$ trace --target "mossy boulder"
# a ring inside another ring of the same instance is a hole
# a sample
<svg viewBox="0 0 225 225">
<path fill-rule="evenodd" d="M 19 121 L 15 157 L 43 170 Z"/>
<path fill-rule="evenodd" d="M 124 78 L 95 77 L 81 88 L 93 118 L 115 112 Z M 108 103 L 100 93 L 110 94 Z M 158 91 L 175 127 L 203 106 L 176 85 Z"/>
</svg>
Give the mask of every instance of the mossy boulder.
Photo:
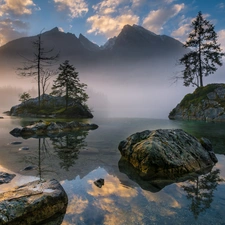
<svg viewBox="0 0 225 225">
<path fill-rule="evenodd" d="M 120 142 L 119 147 L 118 147 L 123 159 L 127 160 L 136 170 L 137 172 L 143 179 L 148 180 L 156 178 L 171 178 L 182 176 L 185 174 L 199 171 L 213 166 L 218 161 L 212 149 L 212 145 L 208 139 L 202 137 L 201 142 L 181 129 L 159 129 L 152 131 L 148 130 L 136 133 L 130 136 L 125 140 Z"/>
<path fill-rule="evenodd" d="M 192 94 L 187 94 L 177 106 L 171 111 L 169 115 L 169 119 L 182 120 L 192 120 L 215 121 L 224 121 L 225 123 L 225 84 L 209 84 L 208 86 L 202 87 L 197 88 Z"/>
</svg>

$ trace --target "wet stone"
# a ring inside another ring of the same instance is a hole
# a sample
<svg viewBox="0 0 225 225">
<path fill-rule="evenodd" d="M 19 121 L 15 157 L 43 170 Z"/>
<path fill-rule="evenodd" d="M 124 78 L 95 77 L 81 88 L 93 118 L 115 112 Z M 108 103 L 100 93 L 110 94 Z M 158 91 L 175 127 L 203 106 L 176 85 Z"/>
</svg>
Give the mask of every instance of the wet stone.
<svg viewBox="0 0 225 225">
<path fill-rule="evenodd" d="M 101 188 L 104 184 L 104 179 L 101 178 L 97 180 L 93 183 L 98 187 Z"/>
<path fill-rule="evenodd" d="M 12 145 L 17 145 L 22 144 L 22 142 L 16 141 L 9 143 Z"/>
<path fill-rule="evenodd" d="M 9 183 L 16 175 L 15 174 L 11 174 L 2 172 L 0 172 L 0 184 Z"/>
<path fill-rule="evenodd" d="M 29 150 L 29 147 L 22 147 L 18 149 L 20 150 L 18 151 L 25 151 Z"/>
</svg>

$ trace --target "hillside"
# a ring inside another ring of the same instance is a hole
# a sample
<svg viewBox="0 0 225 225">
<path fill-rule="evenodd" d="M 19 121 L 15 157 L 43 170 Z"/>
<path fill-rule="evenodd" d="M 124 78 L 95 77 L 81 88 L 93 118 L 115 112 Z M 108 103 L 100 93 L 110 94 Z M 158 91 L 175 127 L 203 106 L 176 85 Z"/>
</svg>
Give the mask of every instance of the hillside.
<svg viewBox="0 0 225 225">
<path fill-rule="evenodd" d="M 224 121 L 225 123 L 225 84 L 220 83 L 222 84 L 210 84 L 204 87 L 200 87 L 195 90 L 192 94 L 187 94 L 177 106 L 171 111 L 169 115 L 169 119 L 182 120 L 192 120 L 215 121 Z"/>
</svg>

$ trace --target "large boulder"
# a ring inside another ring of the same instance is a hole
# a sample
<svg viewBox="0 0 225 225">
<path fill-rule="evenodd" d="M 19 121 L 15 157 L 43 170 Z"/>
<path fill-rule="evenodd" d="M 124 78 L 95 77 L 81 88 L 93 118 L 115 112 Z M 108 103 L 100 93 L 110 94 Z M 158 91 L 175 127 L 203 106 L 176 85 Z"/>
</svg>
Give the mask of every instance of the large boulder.
<svg viewBox="0 0 225 225">
<path fill-rule="evenodd" d="M 77 130 L 93 130 L 98 128 L 98 125 L 94 124 L 90 124 L 73 121 L 69 122 L 50 122 L 44 121 L 35 122 L 35 123 L 24 127 L 22 128 L 14 128 L 11 132 L 10 130 L 10 134 L 16 137 L 23 137 L 27 138 L 31 137 L 35 137 L 50 136 L 48 137 L 57 136 L 58 134 L 70 132 Z"/>
<path fill-rule="evenodd" d="M 137 171 L 142 178 L 149 179 L 156 177 L 164 178 L 181 176 L 185 174 L 201 170 L 212 166 L 218 161 L 212 149 L 209 141 L 205 138 L 201 139 L 201 142 L 181 129 L 160 129 L 152 131 L 147 130 L 142 132 L 136 133 L 130 136 L 119 144 L 119 149 L 123 158 L 127 160 Z"/>
<path fill-rule="evenodd" d="M 208 86 L 202 87 L 197 88 L 192 94 L 187 94 L 177 106 L 171 111 L 169 115 L 169 119 L 182 120 L 193 120 L 216 121 L 225 121 L 225 84 L 209 84 Z"/>
<path fill-rule="evenodd" d="M 0 194 L 0 225 L 23 225 L 40 224 L 44 224 L 48 225 L 53 223 L 47 222 L 52 217 L 51 221 L 58 221 L 53 224 L 58 225 L 62 224 L 62 218 L 65 213 L 68 202 L 67 196 L 64 190 L 60 184 L 55 180 L 51 180 L 47 181 L 34 181 L 16 188 L 10 191 L 5 192 Z"/>
</svg>

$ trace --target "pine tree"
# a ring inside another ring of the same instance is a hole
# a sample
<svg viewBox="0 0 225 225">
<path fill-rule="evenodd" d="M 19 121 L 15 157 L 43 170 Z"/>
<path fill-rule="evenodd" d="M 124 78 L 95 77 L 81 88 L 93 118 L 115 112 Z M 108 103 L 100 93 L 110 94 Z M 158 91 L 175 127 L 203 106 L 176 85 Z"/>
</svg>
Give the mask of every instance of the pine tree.
<svg viewBox="0 0 225 225">
<path fill-rule="evenodd" d="M 190 84 L 198 87 L 203 85 L 203 77 L 212 74 L 217 70 L 216 65 L 222 66 L 222 58 L 225 54 L 221 51 L 220 44 L 217 43 L 217 38 L 218 38 L 217 34 L 214 30 L 214 25 L 209 22 L 208 20 L 204 19 L 200 11 L 197 16 L 191 25 L 192 30 L 188 37 L 187 41 L 184 45 L 185 48 L 189 48 L 191 51 L 184 55 L 179 61 L 182 66 L 183 64 L 185 68 L 182 72 L 182 78 L 184 81 L 184 86 L 189 86 Z"/>
<path fill-rule="evenodd" d="M 59 66 L 59 70 L 60 72 L 53 84 L 52 91 L 51 95 L 61 96 L 65 96 L 66 104 L 66 109 L 68 108 L 69 100 L 69 98 L 71 98 L 76 102 L 83 104 L 87 101 L 88 97 L 88 96 L 85 91 L 87 85 L 83 83 L 80 83 L 79 77 L 78 76 L 78 72 L 76 72 L 76 70 L 73 65 L 69 64 L 69 60 L 65 60 L 65 62 Z"/>
</svg>

